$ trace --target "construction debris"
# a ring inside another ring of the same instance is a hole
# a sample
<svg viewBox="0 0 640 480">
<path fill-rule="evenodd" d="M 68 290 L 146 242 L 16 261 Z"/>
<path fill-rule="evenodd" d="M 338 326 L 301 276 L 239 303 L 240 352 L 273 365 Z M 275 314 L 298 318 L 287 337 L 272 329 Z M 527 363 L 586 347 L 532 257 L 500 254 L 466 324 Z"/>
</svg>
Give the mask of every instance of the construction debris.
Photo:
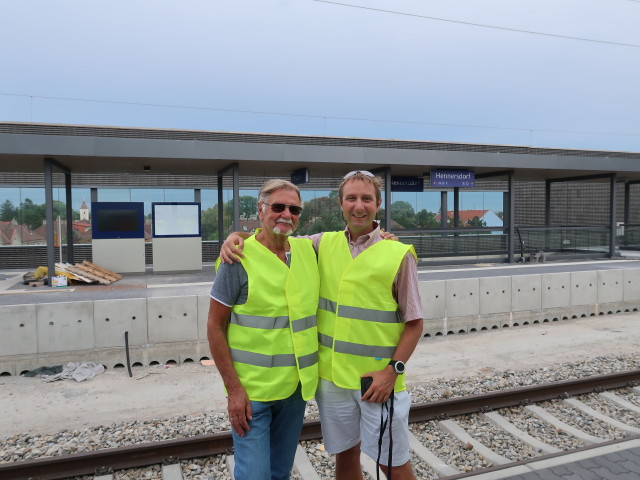
<svg viewBox="0 0 640 480">
<path fill-rule="evenodd" d="M 109 285 L 121 279 L 121 275 L 99 266 L 85 260 L 81 263 L 77 263 L 74 265 L 67 263 L 55 263 L 55 276 L 64 276 L 71 280 L 91 284 L 96 282 L 105 285 Z M 38 286 L 43 285 L 42 279 L 46 284 L 48 277 L 48 268 L 40 266 L 35 272 L 28 272 L 23 277 L 24 285 Z"/>
<path fill-rule="evenodd" d="M 109 285 L 117 281 L 123 277 L 116 273 L 87 261 L 86 260 L 81 263 L 77 263 L 74 265 L 68 264 L 56 263 L 56 273 L 60 270 L 72 275 L 76 279 L 86 283 L 92 283 L 97 282 L 104 285 Z"/>
</svg>

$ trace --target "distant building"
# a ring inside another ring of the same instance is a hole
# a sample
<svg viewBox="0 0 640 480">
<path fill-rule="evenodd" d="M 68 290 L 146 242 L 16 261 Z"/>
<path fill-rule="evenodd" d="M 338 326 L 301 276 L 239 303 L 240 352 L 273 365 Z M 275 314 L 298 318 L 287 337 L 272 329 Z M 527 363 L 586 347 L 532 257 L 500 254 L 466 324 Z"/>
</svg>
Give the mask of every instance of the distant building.
<svg viewBox="0 0 640 480">
<path fill-rule="evenodd" d="M 90 222 L 89 212 L 89 209 L 83 197 L 83 199 L 79 212 L 81 222 L 82 221 Z"/>
<path fill-rule="evenodd" d="M 462 228 L 468 226 L 473 219 L 477 217 L 481 221 L 488 227 L 503 227 L 503 221 L 493 210 L 459 210 L 459 224 Z M 447 214 L 448 219 L 447 224 L 453 224 L 454 212 L 452 211 L 448 211 Z M 439 222 L 441 218 L 440 213 L 434 218 Z"/>
<path fill-rule="evenodd" d="M 27 225 L 19 224 L 14 220 L 10 221 L 0 221 L 0 245 L 32 245 L 44 243 L 44 237 L 40 235 L 36 232 L 31 230 Z"/>
</svg>

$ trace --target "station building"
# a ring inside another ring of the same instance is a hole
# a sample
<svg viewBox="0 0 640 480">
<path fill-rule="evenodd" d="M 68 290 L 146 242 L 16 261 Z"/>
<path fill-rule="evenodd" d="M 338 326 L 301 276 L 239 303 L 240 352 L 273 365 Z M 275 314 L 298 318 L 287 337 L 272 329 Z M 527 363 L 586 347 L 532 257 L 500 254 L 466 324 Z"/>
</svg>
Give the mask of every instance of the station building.
<svg viewBox="0 0 640 480">
<path fill-rule="evenodd" d="M 309 234 L 316 230 L 342 228 L 335 193 L 343 175 L 352 170 L 370 170 L 381 176 L 384 182 L 382 225 L 406 242 L 414 244 L 422 263 L 495 261 L 518 262 L 542 254 L 547 257 L 616 257 L 620 250 L 640 249 L 640 152 L 590 151 L 519 146 L 335 137 L 4 122 L 0 124 L 0 203 L 19 196 L 12 205 L 21 204 L 30 196 L 44 196 L 45 220 L 41 228 L 24 227 L 22 219 L 5 219 L 0 225 L 4 245 L 0 249 L 0 268 L 31 268 L 63 261 L 93 260 L 87 209 L 95 201 L 143 202 L 146 217 L 153 202 L 187 201 L 201 204 L 202 222 L 201 239 L 202 261 L 216 260 L 219 239 L 231 231 L 254 229 L 256 221 L 242 199 L 256 195 L 259 186 L 268 178 L 296 178 L 310 209 L 301 224 Z M 144 263 L 153 265 L 152 233 L 147 225 Z M 73 219 L 73 206 L 82 203 L 82 218 Z"/>
</svg>

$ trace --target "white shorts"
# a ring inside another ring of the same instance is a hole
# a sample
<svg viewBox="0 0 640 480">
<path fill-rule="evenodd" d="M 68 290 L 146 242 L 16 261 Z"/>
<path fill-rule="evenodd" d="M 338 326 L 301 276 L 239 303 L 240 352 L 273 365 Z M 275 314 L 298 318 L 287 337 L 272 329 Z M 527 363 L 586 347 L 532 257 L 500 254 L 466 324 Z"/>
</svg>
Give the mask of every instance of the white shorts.
<svg viewBox="0 0 640 480">
<path fill-rule="evenodd" d="M 382 408 L 385 420 L 389 412 L 380 403 L 360 402 L 361 395 L 360 391 L 341 388 L 326 380 L 321 378 L 315 397 L 319 408 L 324 445 L 327 452 L 334 454 L 346 451 L 361 442 L 361 451 L 376 461 L 378 454 L 378 443 Z M 393 441 L 393 451 L 392 466 L 402 466 L 410 460 L 410 455 L 408 437 L 408 416 L 411 402 L 407 390 L 395 393 L 394 404 L 394 412 L 392 425 Z M 388 423 L 384 433 L 380 459 L 380 463 L 386 466 L 388 462 L 389 438 Z"/>
</svg>

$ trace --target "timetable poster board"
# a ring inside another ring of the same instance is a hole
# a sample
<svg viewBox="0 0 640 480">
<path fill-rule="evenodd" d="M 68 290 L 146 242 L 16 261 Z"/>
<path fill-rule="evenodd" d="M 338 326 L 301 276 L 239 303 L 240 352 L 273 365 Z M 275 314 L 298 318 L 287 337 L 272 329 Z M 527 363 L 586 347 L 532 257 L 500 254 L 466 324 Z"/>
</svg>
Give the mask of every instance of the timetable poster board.
<svg viewBox="0 0 640 480">
<path fill-rule="evenodd" d="M 201 237 L 201 204 L 196 202 L 154 202 L 152 205 L 152 229 L 154 238 L 187 237 Z"/>
<path fill-rule="evenodd" d="M 144 238 L 144 202 L 92 202 L 92 239 L 121 239 Z"/>
</svg>

